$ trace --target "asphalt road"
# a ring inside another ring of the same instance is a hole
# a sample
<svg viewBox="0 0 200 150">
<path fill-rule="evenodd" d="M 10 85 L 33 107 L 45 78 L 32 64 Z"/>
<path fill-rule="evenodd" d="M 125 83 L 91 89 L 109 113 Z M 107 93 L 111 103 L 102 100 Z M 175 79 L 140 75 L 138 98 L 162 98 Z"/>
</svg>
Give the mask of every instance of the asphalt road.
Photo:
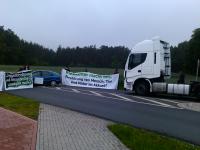
<svg viewBox="0 0 200 150">
<path fill-rule="evenodd" d="M 103 118 L 111 120 L 116 122 L 128 124 L 132 125 L 139 128 L 142 128 L 166 134 L 170 136 L 182 139 L 195 144 L 200 145 L 200 113 L 180 108 L 177 104 L 182 102 L 181 101 L 142 97 L 135 96 L 118 91 L 109 90 L 89 89 L 85 88 L 65 87 L 56 87 L 52 88 L 48 87 L 38 87 L 33 89 L 25 89 L 21 90 L 9 91 L 9 93 L 25 97 L 34 99 L 41 102 L 58 106 L 97 116 Z"/>
</svg>

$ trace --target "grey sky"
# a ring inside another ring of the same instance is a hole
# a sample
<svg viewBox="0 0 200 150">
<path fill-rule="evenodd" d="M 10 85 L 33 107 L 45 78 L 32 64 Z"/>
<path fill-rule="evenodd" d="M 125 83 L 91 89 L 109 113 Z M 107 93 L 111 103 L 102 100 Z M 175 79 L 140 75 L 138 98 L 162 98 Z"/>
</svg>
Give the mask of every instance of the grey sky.
<svg viewBox="0 0 200 150">
<path fill-rule="evenodd" d="M 138 42 L 145 39 L 148 39 L 154 36 L 160 36 L 174 45 L 190 38 L 193 30 L 200 27 L 200 0 L 123 0 L 0 0 L 0 25 L 2 25 L 13 30 L 17 35 L 26 40 L 36 42 L 43 45 L 43 46 L 55 49 L 60 45 L 63 47 L 71 46 L 70 47 L 79 46 L 98 45 L 96 46 L 105 45 L 114 46 L 119 45 L 123 45 L 131 48 Z"/>
</svg>

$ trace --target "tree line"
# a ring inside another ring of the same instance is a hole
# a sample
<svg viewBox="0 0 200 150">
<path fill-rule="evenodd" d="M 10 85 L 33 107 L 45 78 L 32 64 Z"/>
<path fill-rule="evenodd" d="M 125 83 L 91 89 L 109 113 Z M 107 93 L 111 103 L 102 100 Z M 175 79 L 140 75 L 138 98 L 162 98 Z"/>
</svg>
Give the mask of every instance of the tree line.
<svg viewBox="0 0 200 150">
<path fill-rule="evenodd" d="M 128 55 L 130 51 L 127 47 L 121 46 L 114 46 L 116 47 L 108 46 L 102 46 L 98 48 L 95 46 L 75 47 L 73 48 L 68 47 L 64 48 L 59 46 L 56 51 L 52 50 L 53 49 L 46 48 L 36 43 L 28 42 L 24 40 L 19 38 L 11 29 L 6 29 L 2 26 L 0 26 L 0 64 L 9 65 L 41 65 L 62 66 L 66 66 L 97 67 L 113 68 L 117 67 L 120 68 L 124 68 L 126 61 Z M 171 47 L 172 65 L 172 72 L 178 72 L 183 71 L 189 73 L 195 73 L 197 60 L 200 58 L 200 27 L 199 29 L 194 30 L 190 40 L 181 43 L 177 46 Z"/>
<path fill-rule="evenodd" d="M 64 48 L 59 46 L 56 51 L 51 50 L 53 49 L 46 48 L 36 43 L 28 42 L 19 38 L 11 29 L 6 29 L 2 26 L 0 26 L 0 64 L 11 65 L 27 65 L 25 64 L 34 65 L 48 65 L 71 66 L 94 67 L 116 67 L 123 68 L 130 50 L 126 47 L 122 46 L 109 47 L 104 45 L 98 48 L 95 46 L 90 46 L 70 48 L 71 47 Z"/>
<path fill-rule="evenodd" d="M 197 66 L 197 62 L 199 58 L 200 60 L 200 28 L 194 30 L 190 40 L 189 41 L 185 41 L 181 43 L 178 44 L 178 46 L 172 47 L 171 48 L 172 66 L 172 72 L 181 72 L 179 71 L 185 72 L 191 74 L 195 74 Z"/>
</svg>

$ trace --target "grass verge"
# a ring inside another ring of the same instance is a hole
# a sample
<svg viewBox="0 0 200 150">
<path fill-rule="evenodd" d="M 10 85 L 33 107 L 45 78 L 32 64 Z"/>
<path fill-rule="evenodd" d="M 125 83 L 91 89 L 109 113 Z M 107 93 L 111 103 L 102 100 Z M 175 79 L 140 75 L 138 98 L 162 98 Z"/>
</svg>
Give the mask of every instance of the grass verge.
<svg viewBox="0 0 200 150">
<path fill-rule="evenodd" d="M 172 138 L 160 135 L 159 134 L 144 130 L 131 127 L 127 125 L 115 124 L 114 125 L 110 125 L 108 126 L 109 130 L 113 132 L 122 142 L 123 143 L 131 150 L 200 150 L 200 147 L 195 145 L 190 144 L 183 141 L 182 141 Z"/>
<path fill-rule="evenodd" d="M 25 98 L 12 95 L 5 93 L 0 93 L 0 107 L 2 107 L 18 113 L 27 117 L 31 118 L 35 120 L 37 120 L 39 111 L 39 103 L 35 101 Z"/>
<path fill-rule="evenodd" d="M 114 72 L 115 68 L 99 68 L 87 67 L 88 72 L 90 72 L 98 74 L 112 74 Z M 60 66 L 30 66 L 30 69 L 33 70 L 51 70 L 60 73 L 62 68 L 64 67 Z M 22 67 L 18 65 L 0 65 L 0 70 L 8 72 L 14 72 L 18 71 L 19 67 Z M 119 83 L 118 88 L 119 90 L 123 90 L 124 89 L 123 85 L 124 79 L 123 75 L 124 69 L 122 68 L 123 69 L 118 69 L 120 75 L 119 79 Z M 171 78 L 166 80 L 166 82 L 171 83 L 177 83 L 178 77 L 179 79 L 179 74 L 177 73 L 172 73 L 172 74 Z M 192 81 L 196 81 L 195 80 L 196 77 L 193 75 L 188 75 L 186 74 L 185 76 L 186 84 L 189 84 L 191 80 Z M 70 67 L 70 70 L 73 72 L 81 72 L 85 71 L 85 67 Z M 200 81 L 200 77 L 199 80 L 197 81 Z"/>
</svg>

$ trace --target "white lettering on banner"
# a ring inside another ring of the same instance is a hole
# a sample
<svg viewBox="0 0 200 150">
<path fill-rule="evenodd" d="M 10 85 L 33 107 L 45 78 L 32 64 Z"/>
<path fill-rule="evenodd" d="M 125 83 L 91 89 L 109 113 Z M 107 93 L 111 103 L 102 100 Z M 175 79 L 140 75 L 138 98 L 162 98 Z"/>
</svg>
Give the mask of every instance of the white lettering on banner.
<svg viewBox="0 0 200 150">
<path fill-rule="evenodd" d="M 63 68 L 61 72 L 62 80 L 62 84 L 65 85 L 73 86 L 84 87 L 96 88 L 111 89 L 117 89 L 118 86 L 119 74 L 107 75 L 103 75 L 95 74 L 88 72 L 79 72 L 75 73 L 67 71 L 64 69 Z"/>
</svg>

